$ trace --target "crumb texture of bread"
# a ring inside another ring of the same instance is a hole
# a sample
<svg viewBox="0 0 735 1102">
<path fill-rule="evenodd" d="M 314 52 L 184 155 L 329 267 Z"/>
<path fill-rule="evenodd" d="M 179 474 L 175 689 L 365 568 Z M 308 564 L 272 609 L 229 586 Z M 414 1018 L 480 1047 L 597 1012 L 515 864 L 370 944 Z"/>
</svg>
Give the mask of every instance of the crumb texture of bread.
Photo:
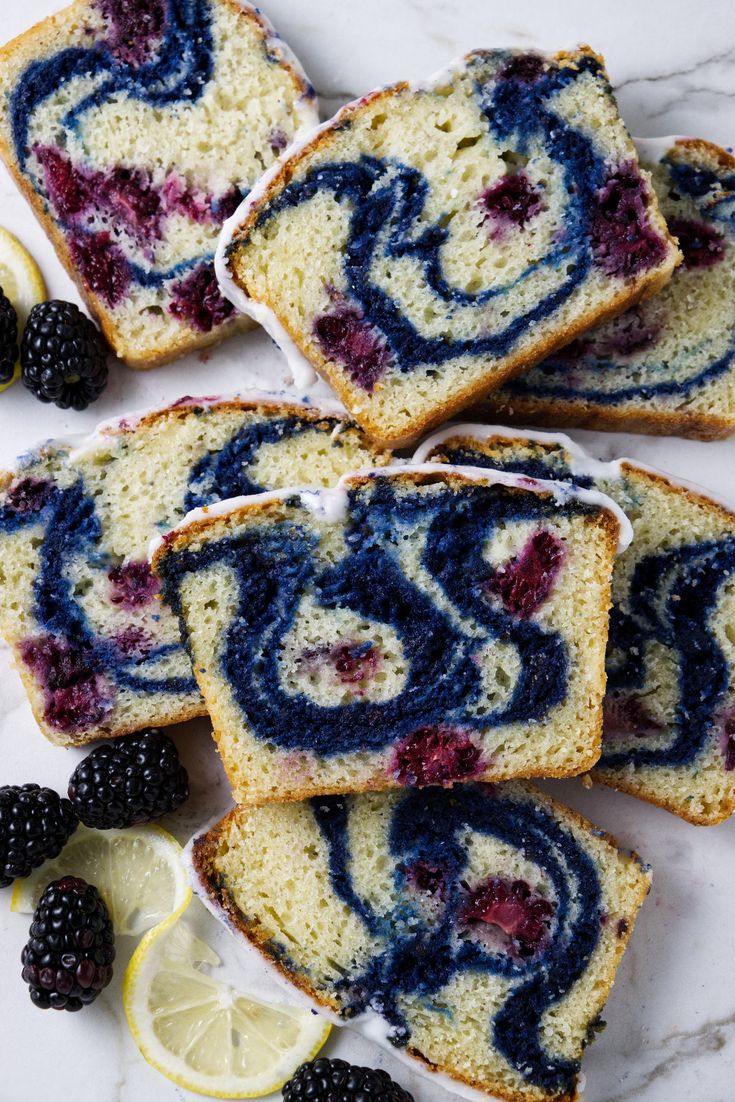
<svg viewBox="0 0 735 1102">
<path fill-rule="evenodd" d="M 193 844 L 193 864 L 200 888 L 211 908 L 314 1001 L 360 1027 L 360 1015 L 371 1011 L 384 1019 L 384 1038 L 432 1069 L 511 1102 L 570 1102 L 577 1098 L 581 1053 L 600 1025 L 600 1015 L 640 907 L 649 889 L 650 875 L 636 856 L 623 855 L 603 832 L 526 784 L 512 783 L 322 797 L 309 802 L 237 809 Z"/>
<path fill-rule="evenodd" d="M 219 339 L 243 324 L 218 289 L 212 262 L 220 226 L 297 133 L 317 123 L 314 93 L 294 59 L 252 5 L 228 0 L 152 0 L 143 6 L 120 0 L 78 0 L 33 28 L 0 50 L 0 152 L 103 328 L 114 350 L 133 367 L 148 367 Z"/>
<path fill-rule="evenodd" d="M 329 381 L 352 414 L 375 439 L 388 447 L 406 443 L 588 328 L 665 284 L 679 258 L 645 173 L 639 170 L 635 148 L 619 116 L 601 59 L 588 50 L 553 57 L 497 49 L 472 53 L 433 86 L 400 85 L 373 93 L 342 109 L 329 126 L 293 154 L 245 210 L 227 252 L 232 277 L 260 311 L 265 305 L 315 368 Z"/>
<path fill-rule="evenodd" d="M 611 568 L 619 523 L 608 510 L 573 497 L 565 502 L 528 489 L 474 481 L 457 471 L 434 475 L 408 472 L 347 479 L 341 490 L 344 511 L 333 516 L 328 493 L 314 513 L 314 499 L 252 503 L 181 528 L 154 554 L 153 565 L 162 578 L 164 599 L 178 612 L 235 799 L 243 804 L 302 798 L 312 794 L 526 776 L 576 775 L 598 760 Z"/>
<path fill-rule="evenodd" d="M 174 615 L 160 600 L 159 585 L 147 562 L 149 542 L 178 523 L 187 511 L 229 497 L 296 484 L 329 487 L 350 469 L 383 464 L 388 457 L 376 451 L 352 423 L 316 407 L 273 402 L 222 399 L 198 405 L 194 399 L 103 430 L 78 450 L 50 447 L 33 454 L 0 481 L 0 630 L 11 646 L 40 727 L 55 743 L 74 744 L 131 732 L 152 725 L 172 723 L 206 713 Z"/>
<path fill-rule="evenodd" d="M 528 424 L 583 427 L 715 439 L 735 432 L 735 156 L 718 147 L 696 139 L 680 139 L 656 162 L 647 161 L 643 142 L 640 159 L 650 176 L 671 233 L 677 238 L 685 260 L 664 290 L 613 320 L 588 332 L 550 358 L 488 396 L 480 415 Z"/>
<path fill-rule="evenodd" d="M 735 644 L 731 625 L 735 622 L 735 514 L 717 502 L 630 461 L 592 466 L 588 475 L 562 436 L 557 443 L 499 434 L 480 440 L 459 425 L 456 432 L 421 450 L 432 462 L 463 463 L 572 481 L 584 487 L 596 486 L 622 506 L 635 531 L 631 546 L 616 559 L 613 570 L 602 754 L 592 778 L 662 807 L 697 825 L 720 823 L 735 811 Z"/>
</svg>

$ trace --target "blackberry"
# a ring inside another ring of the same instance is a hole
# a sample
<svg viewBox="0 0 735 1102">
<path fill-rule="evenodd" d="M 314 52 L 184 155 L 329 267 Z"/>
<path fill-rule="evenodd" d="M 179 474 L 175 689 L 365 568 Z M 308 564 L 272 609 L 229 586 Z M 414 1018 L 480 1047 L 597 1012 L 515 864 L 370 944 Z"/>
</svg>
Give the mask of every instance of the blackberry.
<svg viewBox="0 0 735 1102">
<path fill-rule="evenodd" d="M 414 1102 L 413 1096 L 393 1081 L 385 1071 L 370 1069 L 349 1064 L 343 1060 L 320 1057 L 299 1067 L 292 1078 L 282 1088 L 283 1102 L 355 1102 Z"/>
<path fill-rule="evenodd" d="M 0 787 L 0 887 L 7 887 L 17 878 L 26 877 L 46 860 L 57 856 L 78 825 L 78 820 L 69 800 L 61 798 L 55 791 L 32 784 Z"/>
<path fill-rule="evenodd" d="M 151 820 L 174 810 L 188 798 L 188 775 L 181 763 L 175 746 L 171 739 L 155 728 L 133 735 L 116 738 L 92 751 L 76 768 L 70 780 L 68 794 L 78 816 L 85 825 L 99 829 L 122 828 Z"/>
<path fill-rule="evenodd" d="M 18 334 L 17 315 L 14 307 L 0 287 L 0 385 L 8 383 L 13 377 L 18 356 Z"/>
<path fill-rule="evenodd" d="M 41 401 L 53 403 L 63 409 L 72 408 L 79 411 L 84 409 L 101 395 L 107 383 L 108 373 L 104 339 L 91 320 L 72 303 L 53 300 L 34 306 L 29 315 L 22 338 L 20 357 L 23 384 Z"/>
<path fill-rule="evenodd" d="M 29 985 L 31 1001 L 40 1008 L 75 1011 L 94 1001 L 112 978 L 112 963 L 115 957 L 114 934 L 107 908 L 96 888 L 79 878 L 67 876 L 48 885 L 37 906 L 29 932 L 29 939 L 21 954 L 23 980 Z"/>
</svg>

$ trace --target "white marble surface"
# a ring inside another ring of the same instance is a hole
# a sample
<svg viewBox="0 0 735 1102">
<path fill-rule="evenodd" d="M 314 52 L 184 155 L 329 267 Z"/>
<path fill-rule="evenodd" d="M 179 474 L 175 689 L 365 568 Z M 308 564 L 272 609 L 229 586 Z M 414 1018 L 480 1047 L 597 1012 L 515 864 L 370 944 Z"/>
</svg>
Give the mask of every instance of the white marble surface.
<svg viewBox="0 0 735 1102">
<path fill-rule="evenodd" d="M 476 46 L 510 45 L 562 48 L 586 41 L 605 54 L 626 120 L 638 136 L 687 132 L 729 145 L 735 138 L 735 11 L 730 0 L 710 0 L 693 8 L 689 0 L 621 0 L 605 5 L 579 0 L 490 4 L 485 0 L 315 0 L 269 0 L 266 11 L 300 55 L 328 110 L 383 81 L 426 76 L 454 56 Z M 586 1102 L 732 1102 L 735 1096 L 735 889 L 733 885 L 735 822 L 708 829 L 692 827 L 658 810 L 601 788 L 586 792 L 575 782 L 548 787 L 642 853 L 654 866 L 654 883 L 606 1010 L 608 1028 L 585 1056 Z M 143 1061 L 128 1034 L 120 1007 L 120 975 L 130 948 L 121 944 L 116 982 L 93 1007 L 78 1016 L 42 1014 L 32 1007 L 19 977 L 19 953 L 27 932 L 27 918 L 9 913 L 9 891 L 0 897 L 0 970 L 3 1004 L 0 1034 L 0 1102 L 36 1102 L 67 1097 L 83 1102 L 167 1102 L 196 1098 L 160 1077 Z M 277 351 L 261 332 L 234 339 L 206 359 L 194 356 L 152 373 L 136 374 L 118 366 L 104 398 L 82 416 L 42 406 L 18 386 L 0 397 L 0 464 L 42 437 L 89 430 L 99 419 L 183 395 L 231 390 L 246 383 L 281 382 L 283 368 Z M 17 678 L 2 652 L 0 662 L 0 784 L 33 780 L 63 788 L 78 755 L 46 745 L 35 727 Z M 600 457 L 629 454 L 696 481 L 734 500 L 735 441 L 711 444 L 631 436 L 576 433 Z M 176 739 L 193 777 L 193 800 L 168 824 L 183 841 L 202 820 L 228 806 L 228 790 L 202 721 L 176 731 Z M 5 173 L 0 170 L 0 223 L 15 230 L 38 258 L 53 296 L 77 297 L 36 223 Z M 334 1032 L 327 1051 L 373 1064 L 380 1061 L 413 1091 L 417 1102 L 443 1102 L 450 1097 L 441 1087 L 426 1083 L 346 1029 Z M 3 0 L 1 33 L 10 37 L 53 9 L 48 0 Z M 234 979 L 247 982 L 241 955 L 205 915 L 207 937 L 217 936 Z"/>
</svg>

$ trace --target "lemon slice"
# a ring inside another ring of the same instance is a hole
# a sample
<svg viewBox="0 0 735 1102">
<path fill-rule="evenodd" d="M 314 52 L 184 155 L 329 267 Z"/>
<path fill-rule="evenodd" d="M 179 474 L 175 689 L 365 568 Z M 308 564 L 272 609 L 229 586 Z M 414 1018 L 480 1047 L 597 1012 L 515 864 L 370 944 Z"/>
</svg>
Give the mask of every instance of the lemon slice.
<svg viewBox="0 0 735 1102">
<path fill-rule="evenodd" d="M 66 875 L 77 875 L 97 887 L 108 907 L 116 934 L 137 937 L 188 905 L 192 895 L 181 859 L 181 847 L 169 833 L 154 824 L 137 828 L 97 831 L 80 826 L 57 858 L 47 862 L 25 879 L 15 881 L 11 902 L 11 910 L 30 913 L 34 911 L 42 892 L 50 882 Z"/>
<path fill-rule="evenodd" d="M 126 970 L 123 988 L 123 1001 L 131 1033 L 146 1060 L 167 1078 L 192 1091 L 220 1098 L 248 1098 L 265 1096 L 280 1088 L 303 1062 L 310 1060 L 323 1045 L 332 1027 L 323 1018 L 299 1007 L 259 1002 L 214 977 L 201 966 L 216 967 L 222 963 L 214 950 L 195 935 L 186 916 L 173 918 L 147 933 L 137 948 Z"/>
<path fill-rule="evenodd" d="M 43 278 L 36 262 L 16 237 L 6 229 L 0 227 L 0 286 L 15 308 L 18 318 L 18 333 L 20 338 L 29 313 L 32 307 L 46 298 L 46 289 Z M 11 385 L 19 375 L 21 366 L 18 362 L 13 378 L 5 384 L 0 384 L 0 392 Z"/>
</svg>

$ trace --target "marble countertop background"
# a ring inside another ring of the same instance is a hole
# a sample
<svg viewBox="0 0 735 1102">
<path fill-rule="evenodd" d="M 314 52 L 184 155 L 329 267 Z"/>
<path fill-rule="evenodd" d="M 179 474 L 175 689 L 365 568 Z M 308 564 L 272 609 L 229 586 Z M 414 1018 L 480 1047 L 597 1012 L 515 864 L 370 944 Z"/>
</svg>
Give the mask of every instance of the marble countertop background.
<svg viewBox="0 0 735 1102">
<path fill-rule="evenodd" d="M 486 0 L 322 0 L 267 0 L 266 12 L 299 55 L 320 95 L 323 113 L 383 82 L 423 78 L 457 55 L 483 45 L 559 49 L 586 42 L 605 55 L 623 115 L 635 136 L 687 133 L 727 145 L 735 142 L 735 8 L 730 0 L 712 0 L 694 7 L 684 0 L 622 0 L 606 5 L 580 1 L 490 3 Z M 586 1102 L 733 1102 L 735 1091 L 735 820 L 714 828 L 695 828 L 657 809 L 600 787 L 586 792 L 577 781 L 549 784 L 548 789 L 641 852 L 654 867 L 654 883 L 605 1011 L 608 1027 L 585 1056 Z M 3 1004 L 0 1034 L 0 1102 L 35 1102 L 72 1097 L 76 1102 L 178 1102 L 199 1098 L 160 1077 L 143 1061 L 126 1029 L 120 1001 L 120 980 L 131 946 L 120 943 L 116 981 L 94 1007 L 79 1015 L 43 1014 L 32 1007 L 20 978 L 19 953 L 27 935 L 28 917 L 9 913 L 10 892 L 0 893 L 0 970 Z M 116 366 L 104 398 L 82 415 L 40 405 L 18 385 L 0 397 L 0 466 L 42 437 L 87 431 L 103 418 L 192 394 L 232 391 L 247 385 L 280 386 L 285 378 L 281 357 L 261 332 L 236 337 L 207 356 L 193 356 L 151 373 L 135 373 Z M 0 784 L 33 780 L 63 789 L 81 752 L 57 750 L 41 738 L 5 651 L 0 653 Z M 735 502 L 735 440 L 710 444 L 661 438 L 578 432 L 573 434 L 602 459 L 625 453 L 699 483 Z M 229 791 L 202 720 L 174 732 L 193 781 L 192 800 L 165 824 L 185 841 L 201 822 L 229 806 Z M 0 169 L 0 223 L 16 232 L 40 262 L 52 297 L 79 299 L 41 231 L 4 170 Z M 333 1032 L 326 1052 L 388 1069 L 422 1102 L 449 1102 L 451 1094 L 419 1077 L 347 1029 Z M 4 0 L 1 34 L 9 39 L 55 8 L 47 0 Z M 225 958 L 228 978 L 245 986 L 249 981 L 248 965 L 234 943 L 202 914 L 203 931 Z"/>
</svg>

